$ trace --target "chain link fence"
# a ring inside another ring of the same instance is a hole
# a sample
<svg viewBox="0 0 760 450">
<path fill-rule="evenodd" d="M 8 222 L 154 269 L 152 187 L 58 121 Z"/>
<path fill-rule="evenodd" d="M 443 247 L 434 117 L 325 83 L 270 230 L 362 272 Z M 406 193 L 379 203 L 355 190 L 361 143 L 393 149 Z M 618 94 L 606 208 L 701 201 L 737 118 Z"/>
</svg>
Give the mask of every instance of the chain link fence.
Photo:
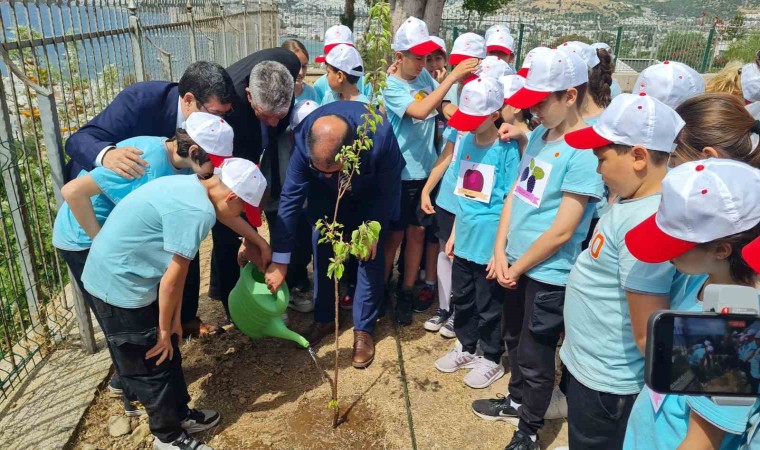
<svg viewBox="0 0 760 450">
<path fill-rule="evenodd" d="M 138 81 L 151 80 L 177 80 L 191 62 L 202 59 L 229 65 L 253 51 L 277 45 L 279 23 L 276 4 L 269 0 L 208 1 L 200 0 L 156 0 L 141 2 L 129 0 L 26 0 L 0 3 L 0 181 L 0 402 L 4 401 L 51 349 L 68 336 L 74 324 L 78 323 L 85 349 L 90 352 L 96 351 L 90 317 L 78 291 L 67 289 L 69 276 L 65 263 L 58 256 L 51 244 L 52 227 L 56 213 L 62 202 L 60 194 L 65 160 L 63 145 L 67 137 L 103 109 L 120 90 Z"/>
</svg>

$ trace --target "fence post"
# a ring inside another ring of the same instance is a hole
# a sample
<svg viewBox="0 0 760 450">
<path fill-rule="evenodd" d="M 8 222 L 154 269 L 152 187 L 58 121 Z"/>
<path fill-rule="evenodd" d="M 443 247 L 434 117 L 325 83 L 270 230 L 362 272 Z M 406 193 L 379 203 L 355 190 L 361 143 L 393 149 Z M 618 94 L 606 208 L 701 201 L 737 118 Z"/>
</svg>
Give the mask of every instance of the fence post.
<svg viewBox="0 0 760 450">
<path fill-rule="evenodd" d="M 454 28 L 453 26 L 453 40 L 455 41 L 459 36 L 459 29 L 456 25 Z"/>
<path fill-rule="evenodd" d="M 520 68 L 521 64 L 522 50 L 524 34 L 524 25 L 522 22 L 519 25 L 518 40 L 517 51 L 516 53 L 515 66 Z"/>
<path fill-rule="evenodd" d="M 618 26 L 617 29 L 616 40 L 614 49 L 614 53 L 616 57 L 617 58 L 621 56 L 621 50 L 620 48 L 622 40 L 622 26 Z"/>
<path fill-rule="evenodd" d="M 158 48 L 159 54 L 159 60 L 162 66 L 162 73 L 163 79 L 170 81 L 174 81 L 173 74 L 173 70 L 171 58 L 171 54 Z"/>
<path fill-rule="evenodd" d="M 243 14 L 242 27 L 243 25 L 243 50 L 244 54 L 243 57 L 249 55 L 248 48 L 248 41 L 247 22 L 248 18 L 247 9 L 247 0 L 242 0 Z"/>
<path fill-rule="evenodd" d="M 192 62 L 197 61 L 196 41 L 195 32 L 195 26 L 193 12 L 192 13 L 193 8 L 191 0 L 187 0 L 186 6 L 186 10 L 188 15 L 189 21 L 189 28 L 190 50 L 190 58 Z"/>
<path fill-rule="evenodd" d="M 715 32 L 715 26 L 713 25 L 709 32 L 707 43 L 705 48 L 700 72 L 705 73 L 707 69 L 709 60 L 710 53 Z"/>
<path fill-rule="evenodd" d="M 208 48 L 208 55 L 209 61 L 215 61 L 215 41 L 211 38 L 207 36 L 206 36 Z"/>
<path fill-rule="evenodd" d="M 228 66 L 227 36 L 225 15 L 224 14 L 224 4 L 223 0 L 220 0 L 219 5 L 221 17 L 222 39 L 223 55 L 223 66 L 226 67 Z"/>
<path fill-rule="evenodd" d="M 258 46 L 259 50 L 264 48 L 263 16 L 262 5 L 261 0 L 258 0 L 258 35 L 259 33 L 258 40 Z"/>
<path fill-rule="evenodd" d="M 133 55 L 133 59 L 135 63 L 136 82 L 141 82 L 146 80 L 142 48 L 142 32 L 140 28 L 139 21 L 137 14 L 137 6 L 134 0 L 129 0 L 127 8 L 129 12 L 129 26 Z"/>
</svg>

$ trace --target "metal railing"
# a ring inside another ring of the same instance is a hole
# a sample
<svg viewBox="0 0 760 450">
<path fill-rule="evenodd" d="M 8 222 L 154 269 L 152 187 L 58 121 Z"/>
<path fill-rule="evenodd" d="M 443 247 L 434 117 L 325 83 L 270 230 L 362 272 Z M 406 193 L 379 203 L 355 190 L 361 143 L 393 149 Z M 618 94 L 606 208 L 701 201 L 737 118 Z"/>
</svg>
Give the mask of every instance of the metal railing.
<svg viewBox="0 0 760 450">
<path fill-rule="evenodd" d="M 66 138 L 103 109 L 121 89 L 140 80 L 177 80 L 188 65 L 195 60 L 211 60 L 226 66 L 256 50 L 278 45 L 279 25 L 276 4 L 269 0 L 208 1 L 200 0 L 156 0 L 141 2 L 130 0 L 28 0 L 0 2 L 0 176 L 0 401 L 7 399 L 9 394 L 57 343 L 65 339 L 76 322 L 79 326 L 85 351 L 96 351 L 90 317 L 77 289 L 65 290 L 70 278 L 65 264 L 51 245 L 53 220 L 62 201 L 60 194 L 65 160 L 63 145 Z"/>
</svg>

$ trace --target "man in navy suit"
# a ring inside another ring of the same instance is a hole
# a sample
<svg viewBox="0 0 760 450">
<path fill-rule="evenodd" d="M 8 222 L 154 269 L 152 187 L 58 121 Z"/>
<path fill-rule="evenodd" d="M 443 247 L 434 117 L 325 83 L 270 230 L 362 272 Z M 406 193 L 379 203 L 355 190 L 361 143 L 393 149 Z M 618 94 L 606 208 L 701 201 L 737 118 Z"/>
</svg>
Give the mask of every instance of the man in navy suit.
<svg viewBox="0 0 760 450">
<path fill-rule="evenodd" d="M 98 166 L 104 166 L 129 179 L 137 178 L 143 175 L 147 162 L 141 158 L 142 151 L 131 147 L 116 148 L 116 143 L 135 136 L 163 136 L 169 138 L 174 136 L 177 128 L 181 128 L 186 118 L 193 112 L 201 111 L 220 116 L 230 113 L 235 95 L 234 85 L 228 73 L 220 65 L 203 61 L 190 64 L 178 83 L 154 81 L 136 83 L 122 90 L 106 108 L 67 140 L 65 149 L 70 158 L 68 175 L 73 180 L 83 169 L 88 171 Z M 204 324 L 197 317 L 200 280 L 199 260 L 196 256 L 191 264 L 186 281 L 183 299 L 182 317 L 183 329 L 186 334 L 213 334 L 222 329 Z"/>
<path fill-rule="evenodd" d="M 295 145 L 281 194 L 277 220 L 272 229 L 273 261 L 266 273 L 266 282 L 273 292 L 281 286 L 286 276 L 298 226 L 298 219 L 303 203 L 307 200 L 307 214 L 312 225 L 319 219 L 333 216 L 342 165 L 334 160 L 341 146 L 355 141 L 357 127 L 362 124 L 367 105 L 359 102 L 340 101 L 323 106 L 313 112 L 296 128 Z M 361 157 L 359 174 L 354 175 L 349 192 L 342 200 L 338 220 L 345 225 L 344 235 L 350 236 L 352 231 L 364 221 L 379 221 L 384 231 L 399 213 L 401 180 L 401 172 L 405 164 L 389 122 L 385 119 L 372 136 L 374 146 Z M 374 329 L 384 289 L 384 259 L 382 243 L 385 232 L 381 232 L 380 242 L 373 247 L 370 258 L 358 263 L 357 283 L 353 307 L 354 331 L 353 365 L 357 368 L 367 367 L 374 358 Z M 307 338 L 312 346 L 333 331 L 334 311 L 334 284 L 326 275 L 329 258 L 333 257 L 330 244 L 318 244 L 319 232 L 313 229 L 315 323 L 307 333 Z"/>
</svg>

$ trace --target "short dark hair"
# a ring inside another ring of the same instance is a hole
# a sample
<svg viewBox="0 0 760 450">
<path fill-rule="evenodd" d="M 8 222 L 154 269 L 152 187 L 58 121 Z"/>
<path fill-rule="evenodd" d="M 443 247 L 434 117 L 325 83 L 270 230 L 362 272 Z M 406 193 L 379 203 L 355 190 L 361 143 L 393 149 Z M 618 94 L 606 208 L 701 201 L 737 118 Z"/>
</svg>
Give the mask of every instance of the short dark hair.
<svg viewBox="0 0 760 450">
<path fill-rule="evenodd" d="M 301 52 L 307 57 L 307 61 L 310 57 L 309 53 L 304 44 L 300 41 L 296 39 L 287 39 L 281 44 L 281 48 L 289 50 L 295 53 L 297 50 Z"/>
<path fill-rule="evenodd" d="M 198 165 L 202 165 L 210 161 L 210 158 L 205 150 L 190 137 L 186 130 L 182 128 L 178 128 L 175 133 L 174 137 L 170 138 L 167 142 L 177 141 L 177 155 L 183 158 L 190 157 L 192 161 L 196 162 Z M 189 150 L 192 145 L 198 145 L 199 150 L 191 155 Z"/>
<path fill-rule="evenodd" d="M 727 259 L 732 280 L 737 283 L 753 287 L 756 283 L 758 274 L 747 263 L 741 255 L 742 249 L 760 236 L 760 224 L 757 224 L 748 230 L 707 243 L 698 244 L 698 247 L 707 249 L 722 244 L 728 244 L 731 248 L 731 253 Z"/>
<path fill-rule="evenodd" d="M 650 158 L 655 166 L 661 166 L 667 163 L 669 159 L 671 154 L 666 152 L 662 151 L 647 149 Z M 613 149 L 618 155 L 622 155 L 632 152 L 633 146 L 624 145 L 620 144 L 613 144 L 608 147 Z"/>
<path fill-rule="evenodd" d="M 347 130 L 341 140 L 340 145 L 330 150 L 330 156 L 327 160 L 323 161 L 329 166 L 335 165 L 335 157 L 343 146 L 352 146 L 354 139 L 354 134 L 352 131 L 352 127 L 346 119 L 338 115 L 330 115 L 345 123 Z M 314 157 L 313 152 L 316 142 L 316 137 L 313 131 L 313 122 L 311 127 L 307 130 L 307 147 L 309 152 L 309 156 L 313 159 Z M 322 116 L 326 118 L 331 116 Z"/>
<path fill-rule="evenodd" d="M 205 61 L 200 61 L 190 64 L 180 79 L 178 87 L 180 97 L 189 92 L 194 95 L 199 105 L 204 104 L 215 96 L 221 104 L 226 104 L 232 103 L 235 97 L 235 91 L 233 82 L 230 76 L 224 68 L 218 64 Z"/>
<path fill-rule="evenodd" d="M 361 77 L 355 75 L 351 75 L 329 64 L 325 63 L 327 68 L 331 69 L 336 72 L 342 72 L 350 84 L 356 85 Z M 357 66 L 352 69 L 352 70 L 363 71 L 363 67 L 361 66 Z"/>
</svg>

